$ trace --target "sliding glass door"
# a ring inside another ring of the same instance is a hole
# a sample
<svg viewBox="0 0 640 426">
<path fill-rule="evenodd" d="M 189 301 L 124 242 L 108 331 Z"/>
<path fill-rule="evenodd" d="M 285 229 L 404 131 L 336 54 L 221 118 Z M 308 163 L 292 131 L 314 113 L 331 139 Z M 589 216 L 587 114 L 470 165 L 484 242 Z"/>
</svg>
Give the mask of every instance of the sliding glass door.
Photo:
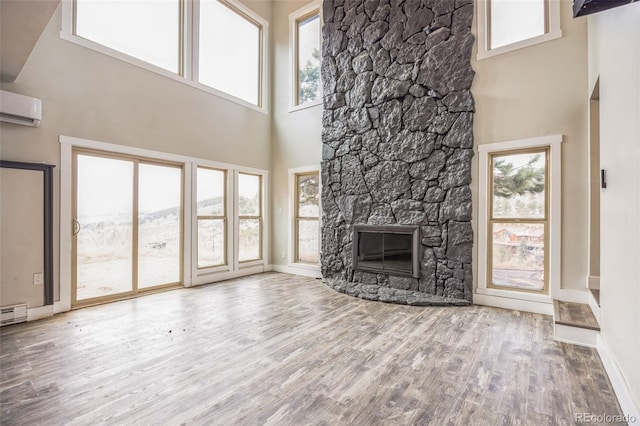
<svg viewBox="0 0 640 426">
<path fill-rule="evenodd" d="M 76 151 L 74 157 L 74 186 L 75 190 L 73 255 L 75 260 L 73 275 L 74 288 L 73 305 L 93 303 L 135 295 L 141 291 L 180 284 L 182 273 L 182 166 L 147 161 L 135 158 L 84 151 Z"/>
</svg>

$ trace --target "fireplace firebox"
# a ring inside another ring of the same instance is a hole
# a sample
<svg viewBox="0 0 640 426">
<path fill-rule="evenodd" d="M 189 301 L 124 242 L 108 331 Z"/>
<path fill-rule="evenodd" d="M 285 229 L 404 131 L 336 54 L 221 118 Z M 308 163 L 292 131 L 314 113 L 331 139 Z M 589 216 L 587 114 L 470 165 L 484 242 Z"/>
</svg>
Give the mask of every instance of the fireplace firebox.
<svg viewBox="0 0 640 426">
<path fill-rule="evenodd" d="M 419 240 L 419 227 L 415 226 L 395 225 L 353 225 L 353 269 L 356 270 L 394 275 L 409 276 L 419 279 Z"/>
</svg>

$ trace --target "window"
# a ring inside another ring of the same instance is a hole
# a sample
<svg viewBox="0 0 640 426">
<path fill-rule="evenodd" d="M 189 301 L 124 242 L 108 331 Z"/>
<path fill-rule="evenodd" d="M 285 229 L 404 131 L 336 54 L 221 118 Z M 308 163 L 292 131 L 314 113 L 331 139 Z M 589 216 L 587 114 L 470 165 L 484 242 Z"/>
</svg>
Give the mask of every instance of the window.
<svg viewBox="0 0 640 426">
<path fill-rule="evenodd" d="M 169 0 L 153 2 L 110 0 L 99 1 L 91 0 L 76 0 L 76 18 L 75 34 L 118 51 L 137 58 L 175 73 L 179 73 L 180 67 L 179 53 L 181 40 L 180 33 L 180 0 Z"/>
<path fill-rule="evenodd" d="M 227 264 L 226 249 L 226 204 L 226 172 L 222 170 L 198 167 L 197 172 L 197 259 L 197 269 L 220 266 Z"/>
<path fill-rule="evenodd" d="M 262 177 L 258 175 L 243 173 L 238 173 L 238 262 L 247 262 L 262 259 Z"/>
<path fill-rule="evenodd" d="M 200 0 L 199 79 L 200 83 L 223 91 L 253 104 L 259 105 L 261 28 L 258 23 L 230 8 L 229 4 L 214 0 Z"/>
<path fill-rule="evenodd" d="M 84 0 L 63 0 L 63 25 L 62 38 L 234 101 L 263 111 L 266 62 L 264 56 L 266 49 L 266 34 L 267 22 L 236 0 L 164 0 L 160 1 Z"/>
<path fill-rule="evenodd" d="M 182 283 L 183 235 L 182 219 L 183 211 L 183 196 L 182 192 L 183 170 L 181 165 L 98 151 L 78 151 L 74 152 L 73 253 L 73 304 L 78 305 L 122 298 L 138 294 L 146 290 L 177 285 Z"/>
<path fill-rule="evenodd" d="M 319 179 L 319 172 L 315 172 L 298 173 L 294 175 L 295 186 L 294 203 L 294 263 L 300 263 L 317 264 L 319 261 L 319 236 L 320 228 L 319 223 L 320 211 L 319 196 L 320 192 Z"/>
<path fill-rule="evenodd" d="M 321 58 L 321 25 L 320 6 L 318 2 L 314 2 L 290 15 L 291 39 L 292 87 L 292 107 L 318 105 L 321 100 L 320 62 Z"/>
<path fill-rule="evenodd" d="M 555 296 L 559 292 L 560 270 L 560 194 L 561 188 L 560 175 L 562 135 L 481 145 L 477 148 L 480 154 L 480 175 L 479 190 L 487 195 L 479 197 L 478 250 L 478 287 L 476 291 L 481 295 L 500 296 L 536 301 Z"/>
<path fill-rule="evenodd" d="M 489 234 L 491 236 L 488 248 L 489 252 L 489 274 L 488 283 L 490 287 L 513 288 L 532 291 L 546 291 L 546 276 L 547 264 L 545 247 L 548 233 L 547 193 L 547 168 L 548 148 L 537 148 L 532 150 L 490 154 L 489 160 L 491 172 L 489 198 L 490 203 Z"/>
<path fill-rule="evenodd" d="M 269 258 L 268 197 L 268 171 L 198 158 L 60 135 L 60 244 L 60 306 L 66 311 L 72 306 L 131 296 L 161 288 L 206 284 L 239 276 L 264 272 Z"/>
<path fill-rule="evenodd" d="M 559 0 L 478 0 L 478 35 L 479 39 L 478 48 L 478 59 L 514 50 L 561 37 L 559 10 L 560 6 Z"/>
</svg>

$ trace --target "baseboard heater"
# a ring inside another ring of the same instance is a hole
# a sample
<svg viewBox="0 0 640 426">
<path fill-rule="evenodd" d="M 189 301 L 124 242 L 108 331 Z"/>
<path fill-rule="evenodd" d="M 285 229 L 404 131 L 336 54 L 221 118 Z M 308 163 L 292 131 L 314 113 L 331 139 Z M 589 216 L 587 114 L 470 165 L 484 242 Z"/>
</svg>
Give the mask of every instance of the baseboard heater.
<svg viewBox="0 0 640 426">
<path fill-rule="evenodd" d="M 27 304 L 18 304 L 16 305 L 6 306 L 0 308 L 1 315 L 0 326 L 10 325 L 27 321 Z"/>
</svg>

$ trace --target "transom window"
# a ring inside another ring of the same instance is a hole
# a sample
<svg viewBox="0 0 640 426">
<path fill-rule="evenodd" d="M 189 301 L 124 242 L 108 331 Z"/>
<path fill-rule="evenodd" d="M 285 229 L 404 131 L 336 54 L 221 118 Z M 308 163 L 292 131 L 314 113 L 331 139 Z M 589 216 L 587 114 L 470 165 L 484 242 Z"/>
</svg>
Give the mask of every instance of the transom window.
<svg viewBox="0 0 640 426">
<path fill-rule="evenodd" d="M 198 79 L 200 83 L 223 91 L 253 104 L 259 105 L 260 93 L 260 69 L 261 53 L 260 49 L 262 33 L 260 24 L 235 10 L 229 4 L 216 0 L 200 0 L 200 9 L 199 66 Z"/>
<path fill-rule="evenodd" d="M 171 0 L 147 2 L 139 1 L 105 0 L 100 1 L 90 0 L 76 0 L 75 5 L 76 14 L 75 19 L 75 34 L 79 36 L 160 67 L 179 75 L 181 66 L 180 53 L 180 46 L 182 39 L 180 33 L 180 0 Z"/>
<path fill-rule="evenodd" d="M 478 0 L 478 59 L 526 47 L 561 37 L 559 11 L 560 5 L 559 0 Z"/>
<path fill-rule="evenodd" d="M 262 108 L 264 101 L 262 93 L 265 85 L 266 22 L 237 0 L 63 0 L 64 15 L 62 37 L 68 40 L 158 73 L 247 105 Z"/>
</svg>

